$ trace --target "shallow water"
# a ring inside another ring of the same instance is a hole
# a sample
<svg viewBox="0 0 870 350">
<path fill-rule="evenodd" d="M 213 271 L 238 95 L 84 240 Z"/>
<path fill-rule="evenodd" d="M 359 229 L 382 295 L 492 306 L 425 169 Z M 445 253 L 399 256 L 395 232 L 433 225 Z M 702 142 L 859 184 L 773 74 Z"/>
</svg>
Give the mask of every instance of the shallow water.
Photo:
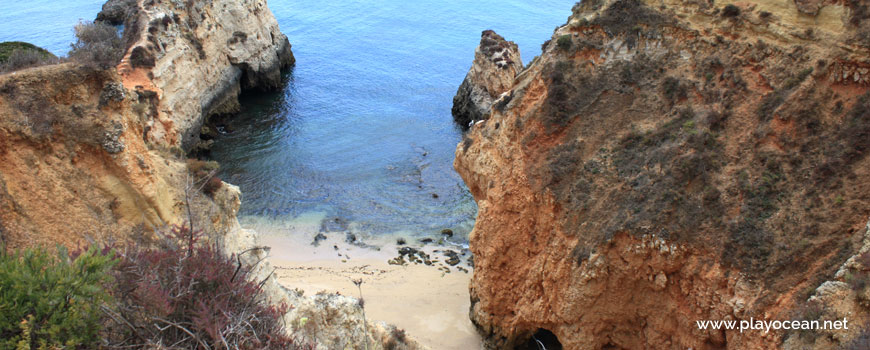
<svg viewBox="0 0 870 350">
<path fill-rule="evenodd" d="M 286 1 L 273 0 L 268 3 L 291 42 L 298 64 L 286 77 L 288 86 L 281 92 L 243 96 L 243 113 L 229 122 L 211 155 L 222 164 L 222 179 L 240 186 L 243 193 L 241 220 L 247 226 L 291 227 L 296 223 L 321 220 L 327 230 L 350 230 L 372 236 L 395 233 L 416 236 L 433 236 L 448 227 L 456 233 L 455 241 L 462 241 L 472 227 L 477 208 L 469 192 L 451 166 L 455 148 L 462 136 L 451 117 L 452 97 L 467 72 L 482 30 L 491 29 L 518 43 L 526 63 L 540 52 L 540 44 L 550 38 L 553 26 L 564 22 L 574 1 L 398 1 Z M 93 19 L 100 7 L 100 1 L 40 1 L 6 3 L 0 17 L 0 41 L 15 40 L 29 41 L 59 54 L 64 54 L 73 38 L 71 28 L 80 18 Z"/>
<path fill-rule="evenodd" d="M 554 25 L 565 22 L 573 1 L 333 1 L 270 1 L 270 6 L 292 44 L 298 62 L 283 93 L 245 98 L 245 112 L 233 122 L 234 130 L 220 139 L 212 154 L 223 166 L 224 179 L 241 186 L 243 193 L 243 222 L 253 225 L 269 217 L 281 222 L 295 218 L 331 220 L 335 217 L 350 221 L 351 230 L 375 234 L 403 232 L 412 235 L 437 235 L 443 228 L 451 228 L 461 240 L 472 228 L 477 206 L 452 165 L 455 147 L 462 137 L 451 116 L 452 98 L 470 66 L 482 30 L 491 29 L 518 43 L 526 63 L 540 52 L 540 44 L 550 38 Z"/>
</svg>

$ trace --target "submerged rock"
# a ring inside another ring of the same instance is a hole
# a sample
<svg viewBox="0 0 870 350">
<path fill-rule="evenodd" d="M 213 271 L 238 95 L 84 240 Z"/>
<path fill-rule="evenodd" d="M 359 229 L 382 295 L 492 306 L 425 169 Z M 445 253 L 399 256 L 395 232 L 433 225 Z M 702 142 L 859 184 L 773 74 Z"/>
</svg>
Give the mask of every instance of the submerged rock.
<svg viewBox="0 0 870 350">
<path fill-rule="evenodd" d="M 330 217 L 322 220 L 321 225 L 320 232 L 338 232 L 347 231 L 349 224 L 347 220 L 342 218 L 336 217 Z"/>
</svg>

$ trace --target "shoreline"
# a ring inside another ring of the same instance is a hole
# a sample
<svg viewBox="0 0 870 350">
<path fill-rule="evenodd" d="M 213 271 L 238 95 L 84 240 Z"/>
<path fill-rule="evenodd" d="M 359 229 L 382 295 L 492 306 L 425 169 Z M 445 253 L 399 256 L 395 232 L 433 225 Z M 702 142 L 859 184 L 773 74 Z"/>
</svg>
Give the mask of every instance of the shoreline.
<svg viewBox="0 0 870 350">
<path fill-rule="evenodd" d="M 362 297 L 364 301 L 366 315 L 369 322 L 383 321 L 404 330 L 418 342 L 431 349 L 482 349 L 482 341 L 468 316 L 470 306 L 469 287 L 472 272 L 467 259 L 471 253 L 466 254 L 456 266 L 447 266 L 444 252 L 452 247 L 429 244 L 411 246 L 429 255 L 432 264 L 406 262 L 406 265 L 394 265 L 387 262 L 399 255 L 398 249 L 408 245 L 398 246 L 393 242 L 365 247 L 347 242 L 344 232 L 332 232 L 317 246 L 312 245 L 313 237 L 319 233 L 319 226 L 303 225 L 290 228 L 271 229 L 257 225 L 260 244 L 270 247 L 269 261 L 276 269 L 275 274 L 279 283 L 287 288 L 303 291 L 307 295 L 322 293 L 334 293 L 359 298 L 360 294 L 353 280 L 362 279 Z"/>
</svg>

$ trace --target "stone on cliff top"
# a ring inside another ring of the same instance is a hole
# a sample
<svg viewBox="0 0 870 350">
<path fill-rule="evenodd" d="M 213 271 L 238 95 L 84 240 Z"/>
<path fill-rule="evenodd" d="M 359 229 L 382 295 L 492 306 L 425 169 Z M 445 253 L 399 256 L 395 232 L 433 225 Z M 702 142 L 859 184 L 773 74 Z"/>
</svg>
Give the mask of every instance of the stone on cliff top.
<svg viewBox="0 0 870 350">
<path fill-rule="evenodd" d="M 456 122 L 465 129 L 469 127 L 471 122 L 486 118 L 493 103 L 501 94 L 510 89 L 516 76 L 523 68 L 519 50 L 516 44 L 505 39 L 491 30 L 482 31 L 480 44 L 475 52 L 475 59 L 470 69 L 453 100 L 452 113 Z"/>
</svg>

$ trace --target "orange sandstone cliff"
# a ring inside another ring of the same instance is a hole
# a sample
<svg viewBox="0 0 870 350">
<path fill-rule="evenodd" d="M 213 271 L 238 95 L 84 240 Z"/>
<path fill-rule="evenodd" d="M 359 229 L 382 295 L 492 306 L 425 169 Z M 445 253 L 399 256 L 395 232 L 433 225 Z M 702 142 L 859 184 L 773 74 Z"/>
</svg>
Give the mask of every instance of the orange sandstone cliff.
<svg viewBox="0 0 870 350">
<path fill-rule="evenodd" d="M 41 67 L 0 76 L 0 237 L 9 248 L 38 244 L 80 245 L 89 241 L 127 240 L 169 224 L 179 224 L 190 219 L 209 234 L 224 235 L 234 227 L 238 190 L 229 184 L 210 197 L 196 190 L 203 180 L 190 173 L 183 155 L 199 141 L 200 128 L 211 114 L 231 112 L 238 108 L 238 96 L 242 88 L 278 88 L 282 70 L 293 62 L 289 41 L 281 32 L 265 1 L 124 1 L 126 17 L 125 36 L 127 54 L 116 70 L 102 70 L 69 64 Z M 188 218 L 187 204 L 197 208 L 195 217 Z"/>
<path fill-rule="evenodd" d="M 471 287 L 471 317 L 491 349 L 533 348 L 535 340 L 569 349 L 863 349 L 870 337 L 870 274 L 870 238 L 867 225 L 870 211 L 870 14 L 867 1 L 706 1 L 586 0 L 576 5 L 566 24 L 557 28 L 540 56 L 514 77 L 511 87 L 498 98 L 457 147 L 455 165 L 479 204 L 478 219 L 469 240 L 476 264 Z M 851 328 L 837 331 L 748 331 L 700 330 L 695 321 L 702 320 L 831 320 L 847 318 Z"/>
</svg>

